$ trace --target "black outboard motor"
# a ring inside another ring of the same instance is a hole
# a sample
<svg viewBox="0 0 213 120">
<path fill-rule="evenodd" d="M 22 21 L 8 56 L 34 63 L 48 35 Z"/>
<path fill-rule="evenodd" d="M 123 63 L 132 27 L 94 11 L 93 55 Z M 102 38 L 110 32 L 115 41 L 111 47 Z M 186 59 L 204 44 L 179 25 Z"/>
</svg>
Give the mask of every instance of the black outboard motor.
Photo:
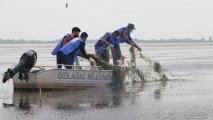
<svg viewBox="0 0 213 120">
<path fill-rule="evenodd" d="M 29 77 L 28 74 L 30 71 L 34 66 L 37 60 L 37 54 L 34 50 L 30 50 L 26 52 L 22 54 L 22 55 L 19 62 L 14 68 L 10 69 L 9 69 L 4 73 L 4 77 L 2 81 L 4 84 L 8 79 L 13 78 L 14 75 L 19 72 L 19 78 L 20 80 L 24 80 L 28 81 Z"/>
</svg>

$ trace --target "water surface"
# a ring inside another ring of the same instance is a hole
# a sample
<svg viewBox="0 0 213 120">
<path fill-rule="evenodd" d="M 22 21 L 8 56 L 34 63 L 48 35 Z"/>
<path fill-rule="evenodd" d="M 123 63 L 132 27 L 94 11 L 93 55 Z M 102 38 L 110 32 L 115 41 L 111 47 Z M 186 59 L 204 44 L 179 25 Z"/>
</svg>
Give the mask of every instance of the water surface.
<svg viewBox="0 0 213 120">
<path fill-rule="evenodd" d="M 149 57 L 153 60 L 159 61 L 165 69 L 174 74 L 174 79 L 167 81 L 162 81 L 131 84 L 125 84 L 121 87 L 115 86 L 106 86 L 75 90 L 55 91 L 43 91 L 41 96 L 39 92 L 19 91 L 13 91 L 13 87 L 12 80 L 4 84 L 0 82 L 0 119 L 11 120 L 15 119 L 26 120 L 30 119 L 34 120 L 43 119 L 49 119 L 53 120 L 62 119 L 85 120 L 132 120 L 166 120 L 212 120 L 213 118 L 213 67 L 213 44 L 205 43 L 146 43 L 141 45 L 143 49 L 143 54 Z M 54 44 L 0 44 L 0 73 L 5 72 L 9 66 L 10 67 L 18 62 L 22 53 L 30 49 L 34 49 L 38 54 L 38 58 L 37 65 L 55 65 L 55 58 L 49 54 Z M 122 49 L 125 56 L 129 57 L 128 46 L 124 45 L 123 44 Z M 93 45 L 87 45 L 87 51 L 94 54 Z M 139 66 L 143 66 L 144 65 L 138 62 Z M 13 104 L 10 106 L 7 104 Z"/>
</svg>

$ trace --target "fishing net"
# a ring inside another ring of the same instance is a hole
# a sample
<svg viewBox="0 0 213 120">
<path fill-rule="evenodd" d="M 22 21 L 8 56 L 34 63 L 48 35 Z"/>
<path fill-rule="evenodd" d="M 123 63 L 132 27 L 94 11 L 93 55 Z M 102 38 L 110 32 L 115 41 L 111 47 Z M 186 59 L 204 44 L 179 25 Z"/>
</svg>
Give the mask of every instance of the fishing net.
<svg viewBox="0 0 213 120">
<path fill-rule="evenodd" d="M 125 80 L 130 80 L 133 82 L 140 82 L 138 81 L 144 82 L 149 81 L 164 80 L 169 80 L 166 74 L 165 75 L 166 70 L 162 68 L 161 64 L 158 62 L 154 61 L 147 57 L 142 54 L 143 53 L 136 54 L 133 46 L 131 46 L 129 50 L 130 52 L 130 58 L 127 62 L 127 66 L 121 66 L 113 65 L 111 64 L 100 60 L 96 55 L 92 54 L 88 54 L 89 57 L 93 58 L 96 62 L 97 66 L 100 66 L 102 69 L 107 70 L 113 70 L 115 74 L 116 78 L 117 81 L 121 82 Z M 146 64 L 148 64 L 148 69 L 143 69 L 143 66 L 139 66 L 139 63 L 137 63 L 138 61 L 141 62 L 141 61 L 145 61 Z"/>
</svg>

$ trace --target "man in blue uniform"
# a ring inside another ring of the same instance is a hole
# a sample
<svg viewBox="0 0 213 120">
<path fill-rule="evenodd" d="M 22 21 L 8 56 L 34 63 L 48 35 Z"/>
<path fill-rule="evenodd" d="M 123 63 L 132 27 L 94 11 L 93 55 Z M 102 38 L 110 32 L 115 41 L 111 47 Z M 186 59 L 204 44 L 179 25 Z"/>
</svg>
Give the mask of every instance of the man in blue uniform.
<svg viewBox="0 0 213 120">
<path fill-rule="evenodd" d="M 72 65 L 73 65 L 77 58 L 77 56 L 81 55 L 85 58 L 89 60 L 90 60 L 91 63 L 94 63 L 95 61 L 87 55 L 85 48 L 85 42 L 88 36 L 89 35 L 85 32 L 83 32 L 80 37 L 78 37 L 70 41 L 59 50 L 59 52 L 62 56 L 62 62 L 65 66 L 65 68 L 70 69 L 72 69 Z M 69 66 L 66 66 L 67 65 Z"/>
<path fill-rule="evenodd" d="M 96 54 L 99 58 L 101 60 L 109 63 L 109 50 L 110 46 L 115 46 L 113 45 L 119 44 L 117 40 L 119 39 L 120 35 L 121 34 L 117 31 L 112 32 L 114 33 L 110 33 L 108 32 L 103 36 L 99 39 L 95 45 L 95 50 Z M 117 51 L 113 51 L 111 52 L 115 52 Z M 114 59 L 113 62 L 114 64 Z"/>
<path fill-rule="evenodd" d="M 58 43 L 52 51 L 51 53 L 52 55 L 56 55 L 57 65 L 58 68 L 61 68 L 62 67 L 61 63 L 62 65 L 62 57 L 60 53 L 61 52 L 58 52 L 64 45 L 73 39 L 79 36 L 79 33 L 82 31 L 77 27 L 73 27 L 71 34 L 69 33 L 64 36 Z"/>
<path fill-rule="evenodd" d="M 118 60 L 123 60 L 124 58 L 124 57 L 121 52 L 120 46 L 119 44 L 122 43 L 126 42 L 127 44 L 132 45 L 140 51 L 142 51 L 142 50 L 132 39 L 130 35 L 133 31 L 135 29 L 134 24 L 129 23 L 127 26 L 128 27 L 123 27 L 115 31 L 120 31 L 118 32 L 122 35 L 121 36 L 118 40 L 118 43 L 120 43 L 115 45 L 114 46 L 114 51 L 116 52 L 112 52 L 113 60 L 114 62 L 115 60 L 115 64 L 118 65 Z"/>
</svg>

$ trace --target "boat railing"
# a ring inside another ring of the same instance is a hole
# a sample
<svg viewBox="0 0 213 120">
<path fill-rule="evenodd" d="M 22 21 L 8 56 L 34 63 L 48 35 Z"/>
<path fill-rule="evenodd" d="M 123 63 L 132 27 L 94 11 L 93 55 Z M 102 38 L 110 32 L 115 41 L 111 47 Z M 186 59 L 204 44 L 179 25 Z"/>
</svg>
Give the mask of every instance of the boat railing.
<svg viewBox="0 0 213 120">
<path fill-rule="evenodd" d="M 72 69 L 77 70 L 102 70 L 104 69 L 100 66 L 87 66 L 73 65 L 69 65 L 63 64 L 63 65 L 68 67 L 72 67 Z M 58 66 L 50 65 L 46 65 L 42 66 L 36 66 L 34 67 L 42 70 L 46 70 L 48 68 L 55 68 Z M 60 65 L 62 64 L 57 64 Z"/>
</svg>

